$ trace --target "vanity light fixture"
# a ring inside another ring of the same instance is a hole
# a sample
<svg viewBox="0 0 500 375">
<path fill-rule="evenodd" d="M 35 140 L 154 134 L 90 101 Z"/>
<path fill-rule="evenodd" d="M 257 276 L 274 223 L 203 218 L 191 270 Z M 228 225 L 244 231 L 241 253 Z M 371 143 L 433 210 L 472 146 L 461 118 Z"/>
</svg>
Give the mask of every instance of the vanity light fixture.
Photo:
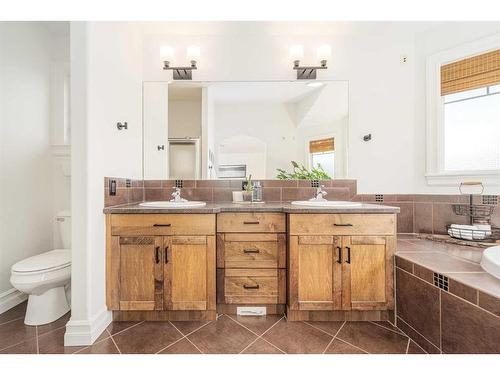
<svg viewBox="0 0 500 375">
<path fill-rule="evenodd" d="M 320 66 L 300 66 L 300 61 L 303 56 L 303 46 L 299 45 L 295 45 L 290 48 L 290 56 L 292 57 L 294 65 L 292 69 L 297 70 L 297 79 L 316 79 L 318 69 L 327 69 L 327 60 L 331 54 L 331 47 L 328 45 L 323 45 L 317 48 L 317 57 L 320 62 Z"/>
<path fill-rule="evenodd" d="M 176 67 L 170 66 L 173 59 L 174 53 L 174 49 L 169 46 L 162 46 L 160 49 L 160 55 L 163 62 L 163 70 L 173 70 L 173 80 L 192 80 L 192 71 L 197 69 L 197 63 L 196 59 L 200 56 L 200 51 L 199 47 L 193 45 L 187 47 L 186 52 L 187 57 L 190 61 L 190 66 L 180 66 Z"/>
</svg>

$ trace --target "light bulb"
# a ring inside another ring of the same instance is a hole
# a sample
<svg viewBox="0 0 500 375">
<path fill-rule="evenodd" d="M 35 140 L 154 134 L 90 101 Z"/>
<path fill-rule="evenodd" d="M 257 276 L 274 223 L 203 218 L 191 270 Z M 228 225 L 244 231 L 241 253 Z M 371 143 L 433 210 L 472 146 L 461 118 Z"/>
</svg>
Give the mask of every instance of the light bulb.
<svg viewBox="0 0 500 375">
<path fill-rule="evenodd" d="M 328 60 L 331 56 L 331 46 L 329 45 L 323 45 L 317 48 L 317 57 L 319 61 L 326 60 Z"/>
<path fill-rule="evenodd" d="M 194 60 L 195 62 L 200 56 L 200 49 L 199 47 L 195 45 L 191 45 L 186 48 L 186 51 L 187 59 L 190 61 Z"/>
<path fill-rule="evenodd" d="M 168 46 L 161 46 L 160 49 L 160 56 L 162 61 L 167 61 L 172 62 L 172 61 L 174 54 L 174 50 L 172 47 Z"/>
<path fill-rule="evenodd" d="M 290 55 L 290 57 L 293 61 L 300 60 L 303 58 L 304 54 L 304 49 L 302 45 L 294 45 L 292 46 L 291 46 L 289 51 Z"/>
</svg>

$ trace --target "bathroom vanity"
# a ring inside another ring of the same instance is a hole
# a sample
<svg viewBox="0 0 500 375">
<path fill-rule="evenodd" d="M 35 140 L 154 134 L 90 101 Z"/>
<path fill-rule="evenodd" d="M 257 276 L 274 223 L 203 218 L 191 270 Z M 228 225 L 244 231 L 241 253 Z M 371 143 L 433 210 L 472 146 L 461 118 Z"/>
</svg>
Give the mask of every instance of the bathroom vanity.
<svg viewBox="0 0 500 375">
<path fill-rule="evenodd" d="M 393 262 L 396 240 L 396 207 L 362 204 L 354 208 L 311 208 L 294 206 L 288 203 L 249 205 L 214 203 L 201 208 L 185 209 L 150 208 L 132 204 L 105 208 L 107 227 L 106 292 L 108 308 L 113 311 L 114 320 L 214 320 L 217 313 L 237 313 L 237 308 L 266 307 L 267 314 L 287 313 L 288 320 L 388 320 L 394 308 L 393 287 Z"/>
</svg>

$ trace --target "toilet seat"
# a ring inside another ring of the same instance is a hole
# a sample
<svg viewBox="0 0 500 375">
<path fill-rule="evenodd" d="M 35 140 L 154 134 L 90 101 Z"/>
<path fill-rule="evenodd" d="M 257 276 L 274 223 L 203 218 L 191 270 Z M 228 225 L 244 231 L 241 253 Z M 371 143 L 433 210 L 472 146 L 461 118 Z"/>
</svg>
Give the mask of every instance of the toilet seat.
<svg viewBox="0 0 500 375">
<path fill-rule="evenodd" d="M 67 249 L 55 249 L 23 260 L 13 265 L 11 269 L 12 274 L 23 275 L 33 275 L 55 271 L 71 266 L 71 251 Z"/>
</svg>

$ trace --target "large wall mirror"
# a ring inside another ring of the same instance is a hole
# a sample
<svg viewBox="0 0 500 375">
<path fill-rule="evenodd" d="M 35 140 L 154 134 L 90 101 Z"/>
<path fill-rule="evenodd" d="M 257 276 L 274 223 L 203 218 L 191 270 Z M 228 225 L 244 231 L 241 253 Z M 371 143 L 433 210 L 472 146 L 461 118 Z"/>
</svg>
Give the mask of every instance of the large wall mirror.
<svg viewBox="0 0 500 375">
<path fill-rule="evenodd" d="M 144 123 L 143 162 L 145 179 L 243 179 L 250 174 L 255 179 L 299 178 L 305 174 L 327 178 L 347 178 L 347 148 L 349 113 L 348 81 L 284 82 L 144 82 Z"/>
</svg>

